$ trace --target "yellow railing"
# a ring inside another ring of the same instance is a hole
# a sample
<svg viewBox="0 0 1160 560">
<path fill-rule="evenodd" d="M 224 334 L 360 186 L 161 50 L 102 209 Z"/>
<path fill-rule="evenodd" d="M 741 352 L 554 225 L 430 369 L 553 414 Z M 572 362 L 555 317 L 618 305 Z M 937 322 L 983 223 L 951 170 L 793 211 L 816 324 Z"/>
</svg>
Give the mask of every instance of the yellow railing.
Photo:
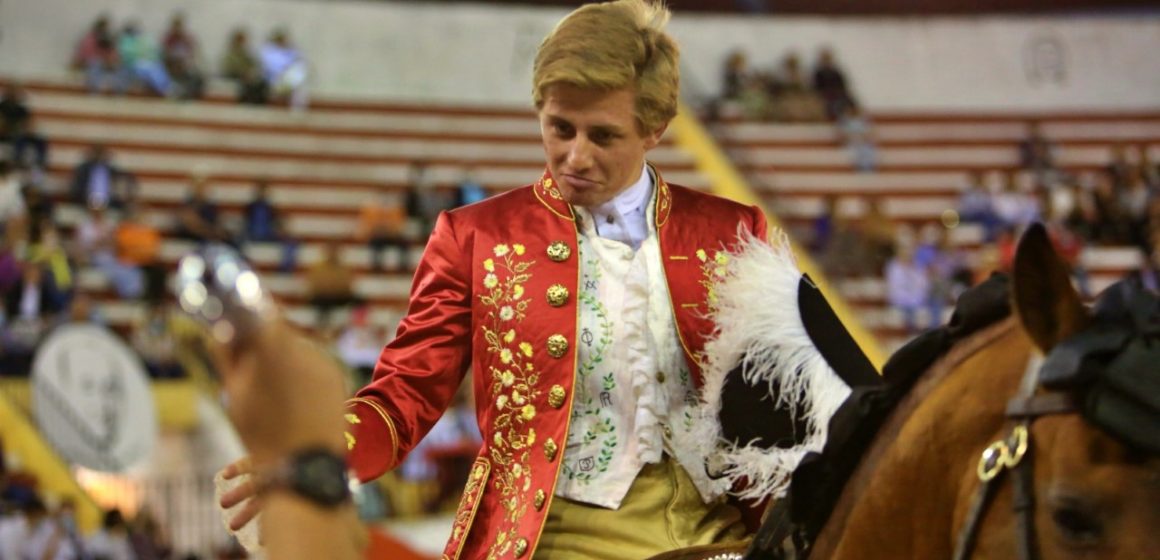
<svg viewBox="0 0 1160 560">
<path fill-rule="evenodd" d="M 694 156 L 698 169 L 709 177 L 715 194 L 749 205 L 755 205 L 762 208 L 771 226 L 780 227 L 780 222 L 769 210 L 701 123 L 696 118 L 688 107 L 682 106 L 680 112 L 670 125 L 670 129 L 680 145 Z M 885 362 L 886 356 L 876 338 L 860 322 L 841 296 L 827 281 L 820 268 L 800 246 L 793 242 L 793 248 L 799 265 L 803 272 L 808 273 L 825 295 L 828 301 L 851 334 L 873 364 L 880 369 Z"/>
</svg>

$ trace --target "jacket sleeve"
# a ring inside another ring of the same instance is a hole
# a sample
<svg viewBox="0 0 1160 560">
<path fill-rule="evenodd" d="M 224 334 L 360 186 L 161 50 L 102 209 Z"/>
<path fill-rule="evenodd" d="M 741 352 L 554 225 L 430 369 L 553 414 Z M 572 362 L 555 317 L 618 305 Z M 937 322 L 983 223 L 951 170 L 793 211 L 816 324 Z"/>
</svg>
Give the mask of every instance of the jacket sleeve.
<svg viewBox="0 0 1160 560">
<path fill-rule="evenodd" d="M 439 216 L 413 280 L 407 314 L 400 324 L 396 337 L 382 351 L 371 382 L 347 402 L 347 442 L 350 453 L 348 460 L 361 481 L 372 480 L 398 465 L 438 420 L 450 403 L 470 363 L 471 351 L 471 234 L 457 232 L 453 214 L 444 213 Z"/>
</svg>

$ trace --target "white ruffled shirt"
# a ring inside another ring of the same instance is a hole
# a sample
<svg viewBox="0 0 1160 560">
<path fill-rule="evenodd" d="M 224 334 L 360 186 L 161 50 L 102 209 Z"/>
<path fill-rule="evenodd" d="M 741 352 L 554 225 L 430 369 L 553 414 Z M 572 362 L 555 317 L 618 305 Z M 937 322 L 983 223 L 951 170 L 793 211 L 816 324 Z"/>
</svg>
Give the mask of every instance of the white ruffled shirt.
<svg viewBox="0 0 1160 560">
<path fill-rule="evenodd" d="M 578 300 L 579 314 L 579 350 L 572 418 L 556 494 L 568 499 L 613 509 L 618 508 L 644 464 L 660 462 L 665 452 L 676 458 L 697 483 L 704 468 L 699 455 L 672 449 L 666 430 L 688 428 L 688 421 L 671 418 L 669 413 L 694 396 L 694 389 L 679 341 L 663 268 L 659 242 L 653 225 L 653 179 L 645 166 L 640 180 L 608 203 L 592 209 L 577 208 L 580 234 L 578 244 L 581 272 Z M 712 497 L 707 483 L 701 494 L 707 500 Z"/>
</svg>

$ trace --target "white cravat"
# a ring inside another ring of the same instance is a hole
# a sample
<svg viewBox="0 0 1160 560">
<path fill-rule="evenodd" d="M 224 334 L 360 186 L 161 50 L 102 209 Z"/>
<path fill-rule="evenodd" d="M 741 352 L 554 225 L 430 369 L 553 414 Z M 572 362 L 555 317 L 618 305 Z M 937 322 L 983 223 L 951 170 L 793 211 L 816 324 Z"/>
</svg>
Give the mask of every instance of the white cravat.
<svg viewBox="0 0 1160 560">
<path fill-rule="evenodd" d="M 652 191 L 652 180 L 646 164 L 642 166 L 641 173 L 637 181 L 608 202 L 591 208 L 586 208 L 591 215 L 598 235 L 602 238 L 622 242 L 637 250 L 648 234 L 648 228 L 646 210 Z"/>
</svg>

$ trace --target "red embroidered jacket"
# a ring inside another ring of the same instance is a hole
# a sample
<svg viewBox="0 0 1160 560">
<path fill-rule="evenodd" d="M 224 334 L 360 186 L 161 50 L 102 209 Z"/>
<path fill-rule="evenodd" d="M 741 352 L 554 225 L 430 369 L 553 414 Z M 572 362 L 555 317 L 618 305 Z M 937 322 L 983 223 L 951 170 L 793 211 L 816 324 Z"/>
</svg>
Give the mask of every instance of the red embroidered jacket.
<svg viewBox="0 0 1160 560">
<path fill-rule="evenodd" d="M 478 420 L 484 441 L 466 487 L 443 558 L 531 558 L 551 504 L 568 431 L 576 363 L 579 266 L 576 251 L 578 233 L 571 208 L 563 199 L 547 172 L 537 183 L 441 215 L 415 274 L 408 311 L 394 340 L 383 349 L 371 383 L 348 402 L 350 462 L 361 480 L 370 480 L 395 467 L 439 419 L 468 368 L 472 372 Z M 767 225 L 761 210 L 664 182 L 659 175 L 654 219 L 679 336 L 696 386 L 702 384 L 697 357 L 713 327 L 708 318 L 708 276 L 714 272 L 714 252 L 733 246 L 741 226 L 764 239 Z"/>
</svg>

